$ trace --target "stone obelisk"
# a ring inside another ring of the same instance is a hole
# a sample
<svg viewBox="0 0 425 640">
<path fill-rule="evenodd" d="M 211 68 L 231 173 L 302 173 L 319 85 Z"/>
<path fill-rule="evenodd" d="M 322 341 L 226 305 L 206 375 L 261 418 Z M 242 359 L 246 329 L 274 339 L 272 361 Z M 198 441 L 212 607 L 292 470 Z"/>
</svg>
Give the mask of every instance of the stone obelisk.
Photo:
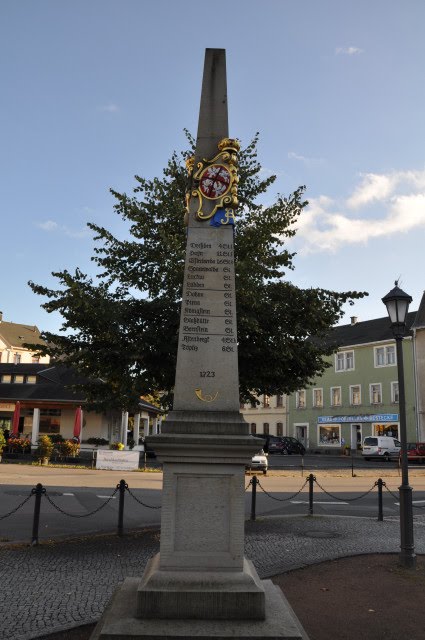
<svg viewBox="0 0 425 640">
<path fill-rule="evenodd" d="M 189 182 L 186 204 L 187 243 L 173 409 L 163 424 L 161 434 L 149 439 L 163 465 L 163 487 L 160 553 L 150 560 L 141 579 L 127 579 L 112 603 L 111 608 L 95 638 L 212 638 L 305 638 L 288 605 L 270 581 L 261 581 L 253 565 L 244 556 L 245 486 L 245 467 L 263 442 L 252 437 L 239 411 L 236 310 L 234 262 L 234 226 L 237 203 L 237 141 L 228 137 L 227 96 L 225 50 L 206 49 L 195 156 L 188 161 Z"/>
</svg>

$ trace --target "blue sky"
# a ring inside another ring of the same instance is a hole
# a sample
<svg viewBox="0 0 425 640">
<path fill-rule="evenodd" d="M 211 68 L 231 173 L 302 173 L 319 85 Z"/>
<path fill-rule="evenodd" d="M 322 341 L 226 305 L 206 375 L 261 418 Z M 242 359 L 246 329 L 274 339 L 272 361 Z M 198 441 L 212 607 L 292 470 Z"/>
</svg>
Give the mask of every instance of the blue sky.
<svg viewBox="0 0 425 640">
<path fill-rule="evenodd" d="M 278 179 L 268 197 L 271 202 L 277 190 L 285 195 L 305 183 L 310 204 L 289 247 L 296 252 L 295 271 L 287 276 L 300 287 L 318 286 L 336 290 L 367 290 L 370 296 L 347 310 L 346 323 L 353 314 L 363 320 L 386 315 L 381 299 L 400 275 L 402 288 L 413 296 L 412 310 L 418 307 L 425 285 L 423 273 L 425 238 L 425 120 L 424 116 L 425 4 L 422 0 L 216 0 L 212 5 L 174 0 L 4 0 L 0 5 L 0 65 L 2 78 L 0 168 L 1 243 L 2 269 L 0 305 L 5 320 L 38 325 L 41 329 L 58 330 L 61 317 L 46 314 L 27 284 L 28 280 L 56 288 L 51 272 L 80 267 L 83 272 L 95 273 L 90 259 L 94 242 L 85 222 L 94 221 L 122 236 L 126 230 L 113 210 L 114 200 L 108 189 L 131 192 L 135 174 L 150 177 L 160 174 L 173 150 L 185 148 L 184 127 L 196 133 L 204 52 L 207 46 L 227 49 L 230 135 L 248 143 L 256 131 L 260 131 L 259 159 L 265 171 L 277 173 Z"/>
</svg>

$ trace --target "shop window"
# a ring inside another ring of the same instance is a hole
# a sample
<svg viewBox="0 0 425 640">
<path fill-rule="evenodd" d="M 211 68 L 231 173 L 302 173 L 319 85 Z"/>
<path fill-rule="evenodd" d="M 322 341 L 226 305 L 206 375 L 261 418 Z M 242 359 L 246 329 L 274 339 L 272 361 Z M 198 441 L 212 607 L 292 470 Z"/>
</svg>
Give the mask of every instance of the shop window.
<svg viewBox="0 0 425 640">
<path fill-rule="evenodd" d="M 331 387 L 331 405 L 334 406 L 341 406 L 342 402 L 341 393 L 341 387 Z"/>
<path fill-rule="evenodd" d="M 319 408 L 323 407 L 323 389 L 321 388 L 315 388 L 317 389 L 313 389 L 313 407 Z"/>
<path fill-rule="evenodd" d="M 304 409 L 306 406 L 306 392 L 305 390 L 301 390 L 297 392 L 296 393 L 296 408 L 300 409 Z"/>
<path fill-rule="evenodd" d="M 256 433 L 256 423 L 251 423 L 250 428 L 251 426 L 251 434 L 255 435 Z"/>
<path fill-rule="evenodd" d="M 333 424 L 331 425 L 318 425 L 318 444 L 321 446 L 341 446 L 341 424 Z"/>
<path fill-rule="evenodd" d="M 394 382 L 391 382 L 391 402 L 394 403 L 399 403 L 399 385 L 398 381 Z"/>
<path fill-rule="evenodd" d="M 54 434 L 60 432 L 61 409 L 45 409 L 40 411 L 40 418 L 39 429 L 40 433 L 47 434 Z"/>
<path fill-rule="evenodd" d="M 283 436 L 283 425 L 280 421 L 276 426 L 276 432 L 277 436 Z"/>
<path fill-rule="evenodd" d="M 354 370 L 354 351 L 343 351 L 336 354 L 335 359 L 335 370 L 338 372 L 345 371 Z"/>
<path fill-rule="evenodd" d="M 361 386 L 359 385 L 351 385 L 350 388 L 350 405 L 360 405 L 361 403 Z"/>
<path fill-rule="evenodd" d="M 382 402 L 382 388 L 381 383 L 376 383 L 378 384 L 371 384 L 370 387 L 370 400 L 371 404 L 381 404 Z"/>
<path fill-rule="evenodd" d="M 374 355 L 375 367 L 392 366 L 396 364 L 396 354 L 394 345 L 387 345 L 389 346 L 377 347 L 374 348 Z"/>
<path fill-rule="evenodd" d="M 399 429 L 397 423 L 390 423 L 386 424 L 373 424 L 373 432 L 375 436 L 386 436 L 393 437 L 397 439 L 399 438 Z"/>
</svg>

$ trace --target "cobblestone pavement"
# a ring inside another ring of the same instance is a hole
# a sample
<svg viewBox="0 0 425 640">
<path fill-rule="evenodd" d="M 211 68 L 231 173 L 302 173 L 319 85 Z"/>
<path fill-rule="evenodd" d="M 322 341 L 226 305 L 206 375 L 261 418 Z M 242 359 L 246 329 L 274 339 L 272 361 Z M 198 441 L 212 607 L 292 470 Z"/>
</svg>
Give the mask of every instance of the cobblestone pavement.
<svg viewBox="0 0 425 640">
<path fill-rule="evenodd" d="M 141 575 L 147 561 L 159 549 L 159 530 L 143 531 L 120 538 L 109 536 L 88 537 L 66 542 L 54 542 L 33 547 L 0 548 L 0 575 L 2 595 L 0 603 L 0 639 L 11 640 L 31 640 L 47 634 L 94 622 L 98 619 L 117 585 L 124 577 Z M 265 578 L 293 569 L 335 558 L 359 554 L 399 551 L 399 518 L 388 518 L 383 522 L 368 518 L 288 516 L 262 518 L 246 524 L 246 555 L 252 559 L 261 577 Z M 425 515 L 414 516 L 416 553 L 425 554 Z"/>
</svg>

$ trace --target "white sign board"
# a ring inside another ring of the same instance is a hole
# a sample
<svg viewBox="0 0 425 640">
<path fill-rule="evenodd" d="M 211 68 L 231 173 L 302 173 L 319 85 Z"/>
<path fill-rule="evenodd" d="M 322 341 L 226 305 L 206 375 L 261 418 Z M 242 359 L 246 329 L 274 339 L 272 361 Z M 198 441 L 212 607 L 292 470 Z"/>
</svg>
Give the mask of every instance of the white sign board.
<svg viewBox="0 0 425 640">
<path fill-rule="evenodd" d="M 130 451 L 122 450 L 124 451 L 112 450 L 97 450 L 96 467 L 97 469 L 116 470 L 134 470 L 139 468 L 139 451 Z"/>
</svg>

